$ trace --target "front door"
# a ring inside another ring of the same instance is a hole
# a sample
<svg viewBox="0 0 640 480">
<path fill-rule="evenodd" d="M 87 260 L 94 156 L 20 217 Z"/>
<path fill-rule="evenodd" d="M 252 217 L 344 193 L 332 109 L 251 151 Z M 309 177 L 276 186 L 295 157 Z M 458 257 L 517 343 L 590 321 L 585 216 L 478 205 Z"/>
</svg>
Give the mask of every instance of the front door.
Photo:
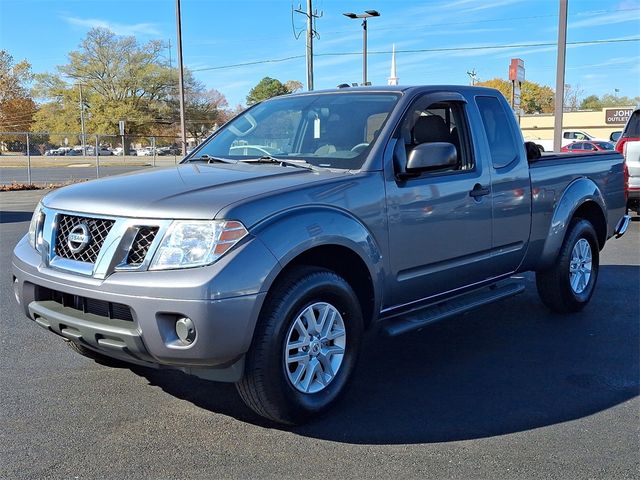
<svg viewBox="0 0 640 480">
<path fill-rule="evenodd" d="M 436 94 L 426 94 L 414 102 L 395 137 L 394 166 L 386 168 L 386 181 L 389 228 L 390 261 L 392 273 L 394 306 L 402 305 L 485 280 L 488 276 L 492 239 L 492 205 L 490 172 L 479 159 L 471 140 L 464 98 L 458 94 L 440 92 Z M 445 142 L 454 144 L 457 151 L 457 165 L 425 171 L 412 178 L 398 178 L 398 169 L 405 165 L 407 157 L 415 146 L 427 142 Z"/>
</svg>

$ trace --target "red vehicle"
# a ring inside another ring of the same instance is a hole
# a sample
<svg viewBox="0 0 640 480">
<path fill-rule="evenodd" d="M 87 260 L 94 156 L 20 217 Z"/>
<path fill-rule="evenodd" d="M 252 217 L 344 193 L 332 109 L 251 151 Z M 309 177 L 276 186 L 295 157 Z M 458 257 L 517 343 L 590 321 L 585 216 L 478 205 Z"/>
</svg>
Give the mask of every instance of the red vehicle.
<svg viewBox="0 0 640 480">
<path fill-rule="evenodd" d="M 602 151 L 613 151 L 615 148 L 614 144 L 610 142 L 600 141 L 578 141 L 567 145 L 561 148 L 561 152 L 584 153 L 592 153 Z"/>
</svg>

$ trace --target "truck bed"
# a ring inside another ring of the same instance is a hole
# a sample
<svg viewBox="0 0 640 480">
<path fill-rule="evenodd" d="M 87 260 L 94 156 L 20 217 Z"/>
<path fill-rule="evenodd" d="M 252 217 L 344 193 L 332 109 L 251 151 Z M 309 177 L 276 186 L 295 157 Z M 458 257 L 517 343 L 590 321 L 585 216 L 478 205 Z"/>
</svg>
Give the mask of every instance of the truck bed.
<svg viewBox="0 0 640 480">
<path fill-rule="evenodd" d="M 530 174 L 532 189 L 532 218 L 529 250 L 526 261 L 535 264 L 541 256 L 545 242 L 554 228 L 552 216 L 569 185 L 581 179 L 590 179 L 596 184 L 601 193 L 601 199 L 606 208 L 607 216 L 607 237 L 612 235 L 617 221 L 625 212 L 623 185 L 623 157 L 616 152 L 602 152 L 604 153 L 583 154 L 573 153 L 545 154 L 538 160 L 530 162 Z"/>
</svg>

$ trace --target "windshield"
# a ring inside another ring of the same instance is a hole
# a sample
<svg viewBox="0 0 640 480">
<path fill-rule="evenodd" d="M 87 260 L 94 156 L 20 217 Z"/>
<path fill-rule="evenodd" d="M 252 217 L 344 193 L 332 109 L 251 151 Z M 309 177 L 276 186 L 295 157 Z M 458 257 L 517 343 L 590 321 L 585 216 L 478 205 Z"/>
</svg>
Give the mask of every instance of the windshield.
<svg viewBox="0 0 640 480">
<path fill-rule="evenodd" d="M 300 160 L 321 168 L 350 169 L 361 169 L 368 152 L 398 99 L 400 94 L 375 92 L 341 93 L 337 92 L 274 98 L 251 108 L 227 124 L 193 153 L 193 159 L 206 156 L 242 161 L 264 157 L 274 157 L 285 160 Z"/>
</svg>

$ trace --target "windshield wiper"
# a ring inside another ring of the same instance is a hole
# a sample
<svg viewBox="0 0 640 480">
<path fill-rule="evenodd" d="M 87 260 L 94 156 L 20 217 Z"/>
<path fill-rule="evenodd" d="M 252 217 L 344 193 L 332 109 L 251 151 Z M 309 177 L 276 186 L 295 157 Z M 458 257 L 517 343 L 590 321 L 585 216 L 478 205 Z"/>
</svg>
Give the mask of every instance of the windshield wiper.
<svg viewBox="0 0 640 480">
<path fill-rule="evenodd" d="M 188 159 L 188 163 L 201 161 L 209 163 L 219 162 L 220 163 L 233 163 L 231 164 L 238 163 L 232 160 L 220 157 L 211 156 L 207 154 L 203 154 L 198 157 Z"/>
<path fill-rule="evenodd" d="M 282 166 L 289 166 L 306 169 L 307 170 L 317 171 L 320 170 L 316 167 L 303 160 L 290 160 L 278 158 L 270 155 L 265 155 L 255 159 L 240 160 L 240 162 L 247 163 L 266 163 L 279 164 Z"/>
</svg>

